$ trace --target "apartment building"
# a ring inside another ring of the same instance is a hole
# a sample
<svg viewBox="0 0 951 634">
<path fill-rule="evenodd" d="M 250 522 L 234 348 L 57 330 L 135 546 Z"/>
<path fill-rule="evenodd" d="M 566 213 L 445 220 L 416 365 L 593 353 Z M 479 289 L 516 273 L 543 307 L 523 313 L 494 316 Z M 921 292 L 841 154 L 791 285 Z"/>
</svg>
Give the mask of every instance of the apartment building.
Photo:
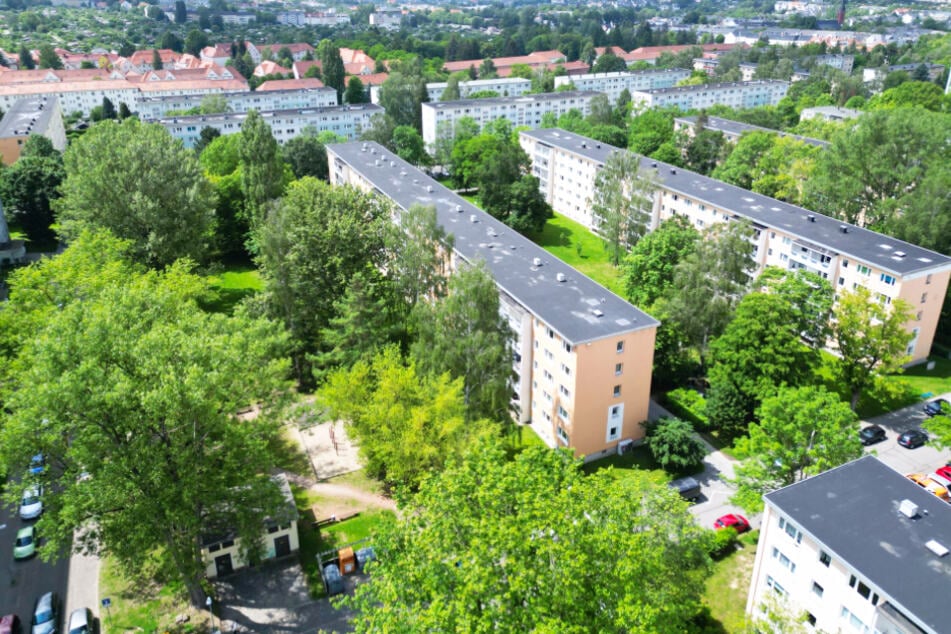
<svg viewBox="0 0 951 634">
<path fill-rule="evenodd" d="M 266 111 L 330 107 L 337 106 L 337 91 L 332 88 L 321 87 L 304 89 L 251 91 L 235 92 L 224 94 L 231 112 L 245 113 L 253 109 L 261 112 Z M 151 120 L 166 117 L 167 112 L 180 112 L 199 107 L 206 95 L 169 95 L 163 96 L 139 95 L 135 100 L 133 109 L 144 120 Z"/>
<path fill-rule="evenodd" d="M 282 144 L 301 133 L 304 128 L 310 127 L 315 128 L 318 132 L 329 131 L 349 139 L 355 138 L 370 125 L 370 118 L 375 114 L 384 112 L 381 107 L 371 104 L 270 111 L 261 111 L 260 114 L 269 126 L 276 140 Z M 211 115 L 200 115 L 158 119 L 153 122 L 164 126 L 174 137 L 182 140 L 186 147 L 192 147 L 198 142 L 202 128 L 209 127 L 217 129 L 224 135 L 240 132 L 248 113 L 224 113 Z"/>
<path fill-rule="evenodd" d="M 622 92 L 627 89 L 630 94 L 637 90 L 643 90 L 674 87 L 679 81 L 690 77 L 690 70 L 672 68 L 670 69 L 652 69 L 637 71 L 598 73 L 593 73 L 570 76 L 559 76 L 554 78 L 554 86 L 556 90 L 565 86 L 572 86 L 576 90 L 601 92 L 607 95 L 612 104 L 616 103 Z"/>
<path fill-rule="evenodd" d="M 67 141 L 61 108 L 56 97 L 34 97 L 17 101 L 11 109 L 5 113 L 0 121 L 0 160 L 6 165 L 10 165 L 17 161 L 24 145 L 31 135 L 39 135 L 47 137 L 57 151 L 65 151 Z"/>
<path fill-rule="evenodd" d="M 369 24 L 385 30 L 399 30 L 403 19 L 403 14 L 401 10 L 394 10 L 392 11 L 375 11 L 369 15 Z"/>
<path fill-rule="evenodd" d="M 432 146 L 435 142 L 439 125 L 448 122 L 454 125 L 457 120 L 463 117 L 469 117 L 475 120 L 481 128 L 488 123 L 497 119 L 504 118 L 511 122 L 513 127 L 524 126 L 533 129 L 539 126 L 544 115 L 550 113 L 558 117 L 573 109 L 577 109 L 586 117 L 590 112 L 590 100 L 599 93 L 589 91 L 565 91 L 559 92 L 534 94 L 517 97 L 507 97 L 479 99 L 466 99 L 446 102 L 422 103 L 422 115 L 423 139 L 427 146 Z"/>
<path fill-rule="evenodd" d="M 554 50 L 536 51 L 522 56 L 500 57 L 492 58 L 495 74 L 500 77 L 507 77 L 511 75 L 513 67 L 519 65 L 527 66 L 533 70 L 546 69 L 554 69 L 560 66 L 570 75 L 585 73 L 590 69 L 589 65 L 579 60 L 569 62 L 561 51 Z M 445 62 L 443 69 L 450 73 L 461 71 L 467 71 L 471 68 L 479 69 L 485 60 L 481 59 L 471 59 Z"/>
<path fill-rule="evenodd" d="M 515 333 L 513 402 L 518 422 L 529 424 L 550 447 L 571 447 L 578 456 L 594 459 L 617 450 L 619 444 L 642 440 L 644 431 L 639 422 L 647 419 L 654 343 L 658 322 L 374 142 L 328 145 L 331 184 L 348 185 L 386 197 L 394 203 L 398 214 L 415 204 L 436 206 L 438 223 L 455 239 L 449 259 L 453 269 L 484 260 L 498 287 L 502 312 Z"/>
<path fill-rule="evenodd" d="M 837 292 L 865 287 L 878 302 L 888 305 L 900 297 L 913 307 L 913 317 L 905 326 L 914 336 L 906 351 L 913 363 L 925 361 L 930 352 L 951 273 L 951 258 L 915 245 L 671 165 L 644 158 L 641 169 L 653 173 L 658 185 L 648 226 L 652 229 L 673 215 L 684 215 L 700 230 L 714 223 L 742 218 L 750 221 L 755 231 L 754 257 L 759 271 L 768 266 L 811 271 L 830 281 Z M 532 161 L 532 173 L 539 178 L 541 190 L 554 210 L 597 232 L 597 220 L 590 211 L 596 175 L 611 154 L 622 150 L 586 137 L 556 129 L 520 132 L 520 143 Z"/>
<path fill-rule="evenodd" d="M 745 82 L 730 82 L 640 90 L 632 92 L 632 101 L 635 105 L 635 110 L 649 108 L 677 107 L 684 111 L 707 108 L 716 105 L 723 105 L 735 108 L 752 108 L 762 106 L 775 106 L 787 93 L 789 82 L 778 80 L 758 80 Z"/>
<path fill-rule="evenodd" d="M 891 634 L 937 634 L 949 632 L 945 597 L 951 585 L 951 569 L 947 555 L 951 546 L 951 507 L 872 456 L 868 456 L 766 495 L 763 517 L 746 610 L 752 616 L 760 616 L 766 599 L 771 595 L 792 614 L 805 614 L 807 621 L 818 632 L 849 632 Z"/>
<path fill-rule="evenodd" d="M 478 80 L 460 81 L 458 85 L 461 99 L 465 99 L 475 93 L 489 91 L 497 93 L 499 97 L 511 97 L 524 95 L 531 90 L 531 80 L 517 77 Z M 428 82 L 426 86 L 429 102 L 440 102 L 443 93 L 448 85 L 448 82 Z M 371 103 L 379 103 L 381 85 L 375 85 L 370 88 Z"/>
<path fill-rule="evenodd" d="M 823 140 L 792 134 L 777 130 L 717 117 L 707 116 L 703 124 L 705 129 L 721 132 L 728 141 L 735 142 L 746 132 L 764 132 L 784 137 L 789 137 L 810 145 L 821 147 L 827 147 L 829 143 Z M 699 116 L 684 116 L 674 118 L 674 131 L 683 131 L 692 135 L 695 132 Z"/>
</svg>

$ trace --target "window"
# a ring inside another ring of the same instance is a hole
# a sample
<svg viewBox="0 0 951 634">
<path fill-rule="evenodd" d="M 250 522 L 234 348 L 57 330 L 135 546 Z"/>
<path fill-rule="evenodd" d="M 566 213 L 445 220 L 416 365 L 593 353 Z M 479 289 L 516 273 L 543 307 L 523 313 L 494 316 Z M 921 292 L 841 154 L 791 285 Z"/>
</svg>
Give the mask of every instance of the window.
<svg viewBox="0 0 951 634">
<path fill-rule="evenodd" d="M 549 360 L 553 360 L 553 356 L 552 352 L 546 349 L 544 351 L 545 358 Z"/>
<path fill-rule="evenodd" d="M 809 624 L 813 626 L 815 626 L 815 625 L 817 621 L 816 617 L 812 614 L 808 612 L 806 614 L 806 619 Z"/>
<path fill-rule="evenodd" d="M 802 534 L 796 526 L 784 518 L 780 517 L 779 521 L 779 525 L 791 538 L 795 539 L 797 544 L 800 544 L 802 539 Z"/>
<path fill-rule="evenodd" d="M 623 363 L 617 363 L 615 366 L 615 374 L 616 376 L 620 376 L 623 372 Z"/>
<path fill-rule="evenodd" d="M 566 351 L 570 353 L 572 352 L 572 346 L 571 344 L 567 342 L 563 342 L 563 346 L 565 350 Z"/>
<path fill-rule="evenodd" d="M 780 565 L 785 568 L 794 573 L 796 568 L 795 563 L 790 560 L 786 555 L 782 553 L 779 549 L 774 547 L 772 553 L 773 558 L 779 561 Z"/>
<path fill-rule="evenodd" d="M 624 341 L 618 341 L 616 347 L 617 354 L 618 353 L 622 353 L 624 350 Z"/>
<path fill-rule="evenodd" d="M 838 282 L 839 286 L 840 286 L 844 285 L 845 282 L 844 277 L 840 277 L 838 280 Z"/>
<path fill-rule="evenodd" d="M 569 398 L 570 398 L 570 391 L 562 385 L 559 386 L 559 391 L 565 396 Z"/>
<path fill-rule="evenodd" d="M 611 427 L 609 430 L 609 439 L 613 439 L 617 438 L 618 434 L 618 427 Z"/>
<path fill-rule="evenodd" d="M 812 588 L 812 592 L 818 596 L 818 597 L 822 597 L 824 592 L 824 590 L 822 586 L 815 582 L 813 582 Z"/>
<path fill-rule="evenodd" d="M 849 264 L 849 261 L 847 260 L 843 260 L 843 265 L 842 263 L 843 268 L 848 268 Z"/>
<path fill-rule="evenodd" d="M 780 596 L 785 596 L 786 592 L 784 588 L 774 580 L 771 576 L 767 576 L 766 583 L 767 587 L 771 588 Z"/>
<path fill-rule="evenodd" d="M 557 436 L 563 443 L 568 444 L 569 442 L 569 437 L 565 429 L 559 425 L 557 428 Z"/>
<path fill-rule="evenodd" d="M 921 320 L 923 316 L 923 311 L 918 311 L 916 315 L 916 321 L 921 321 Z"/>
<path fill-rule="evenodd" d="M 927 274 L 926 279 L 926 284 L 930 284 L 931 283 L 932 275 L 933 274 Z"/>
<path fill-rule="evenodd" d="M 829 567 L 831 560 L 831 556 L 824 551 L 820 551 L 819 558 L 820 563 L 824 565 L 825 567 Z"/>
<path fill-rule="evenodd" d="M 548 328 L 547 331 L 549 338 L 554 338 L 555 334 L 553 330 L 554 329 Z"/>
<path fill-rule="evenodd" d="M 612 418 L 617 417 L 620 415 L 621 407 L 619 406 L 612 406 L 611 411 L 610 409 Z"/>
<path fill-rule="evenodd" d="M 571 374 L 571 370 L 570 369 L 566 364 L 562 363 L 561 368 L 565 375 L 569 375 Z"/>
<path fill-rule="evenodd" d="M 847 621 L 853 631 L 867 633 L 871 630 L 853 613 L 845 607 L 843 605 L 841 613 L 841 618 Z"/>
<path fill-rule="evenodd" d="M 927 293 L 923 293 L 921 296 L 921 303 L 926 303 L 927 299 Z"/>
<path fill-rule="evenodd" d="M 568 412 L 563 406 L 559 405 L 558 408 L 558 414 L 561 418 L 567 422 L 571 419 L 569 419 L 569 414 Z"/>
<path fill-rule="evenodd" d="M 868 266 L 862 265 L 858 265 L 857 269 L 859 273 L 866 276 L 870 275 L 871 271 L 871 270 Z"/>
<path fill-rule="evenodd" d="M 621 386 L 619 385 L 615 385 L 613 389 L 613 396 L 618 398 L 621 394 Z"/>
<path fill-rule="evenodd" d="M 886 284 L 890 285 L 894 285 L 896 281 L 896 278 L 883 272 L 880 276 L 880 281 Z"/>
</svg>

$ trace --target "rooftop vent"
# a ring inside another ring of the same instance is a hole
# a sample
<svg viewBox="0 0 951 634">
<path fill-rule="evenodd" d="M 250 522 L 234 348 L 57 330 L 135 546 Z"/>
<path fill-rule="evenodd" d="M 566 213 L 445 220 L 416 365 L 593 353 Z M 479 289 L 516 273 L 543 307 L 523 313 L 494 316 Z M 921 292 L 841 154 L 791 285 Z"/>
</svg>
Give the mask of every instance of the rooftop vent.
<svg viewBox="0 0 951 634">
<path fill-rule="evenodd" d="M 395 161 L 392 161 L 391 159 L 390 163 L 390 167 L 395 167 Z"/>
<path fill-rule="evenodd" d="M 893 256 L 893 257 L 898 258 L 904 258 L 906 255 L 906 253 L 901 251 L 896 251 Z"/>
<path fill-rule="evenodd" d="M 538 267 L 542 266 L 542 261 L 540 257 L 536 257 L 534 258 L 533 259 L 533 266 Z"/>
<path fill-rule="evenodd" d="M 560 272 L 556 274 L 556 278 L 558 282 L 564 282 L 567 280 L 567 276 L 563 273 Z"/>
<path fill-rule="evenodd" d="M 463 210 L 462 206 L 459 204 L 458 203 L 455 207 L 455 211 L 458 212 L 462 212 Z"/>
<path fill-rule="evenodd" d="M 433 188 L 432 185 L 427 185 L 427 192 L 431 193 L 433 192 Z"/>
<path fill-rule="evenodd" d="M 844 233 L 848 233 L 848 226 L 844 224 L 842 225 L 840 225 L 839 228 L 840 232 Z"/>
<path fill-rule="evenodd" d="M 374 164 L 377 168 L 380 164 L 380 160 L 378 159 L 376 159 L 374 163 Z"/>
<path fill-rule="evenodd" d="M 652 168 L 657 168 L 658 166 L 657 162 L 656 161 L 651 163 Z"/>
<path fill-rule="evenodd" d="M 949 550 L 943 545 L 936 540 L 932 539 L 925 544 L 928 549 L 933 553 L 939 557 L 943 557 L 948 554 Z"/>
<path fill-rule="evenodd" d="M 405 177 L 407 174 L 408 173 L 404 170 L 401 170 L 400 175 L 401 177 Z"/>
<path fill-rule="evenodd" d="M 598 317 L 602 317 L 605 313 L 603 311 L 597 308 L 593 308 L 589 310 L 594 316 Z"/>
<path fill-rule="evenodd" d="M 675 168 L 671 168 L 670 173 L 676 175 L 676 173 L 677 173 Z"/>
<path fill-rule="evenodd" d="M 370 148 L 370 152 L 371 154 L 375 154 L 375 148 Z"/>
<path fill-rule="evenodd" d="M 470 217 L 470 222 L 473 223 L 477 223 L 478 219 L 476 214 L 471 214 Z"/>
<path fill-rule="evenodd" d="M 807 215 L 807 221 L 810 222 L 814 223 L 815 221 L 815 215 L 811 214 Z"/>
<path fill-rule="evenodd" d="M 899 512 L 905 516 L 912 519 L 916 517 L 918 513 L 918 507 L 915 503 L 908 499 L 903 499 L 899 506 Z"/>
</svg>

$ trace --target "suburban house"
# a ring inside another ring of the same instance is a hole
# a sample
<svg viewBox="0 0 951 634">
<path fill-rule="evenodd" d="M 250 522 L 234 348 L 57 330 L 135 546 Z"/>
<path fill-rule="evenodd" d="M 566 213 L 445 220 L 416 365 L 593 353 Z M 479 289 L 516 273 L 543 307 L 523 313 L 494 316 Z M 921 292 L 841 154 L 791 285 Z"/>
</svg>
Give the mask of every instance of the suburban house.
<svg viewBox="0 0 951 634">
<path fill-rule="evenodd" d="M 896 634 L 946 634 L 948 621 L 945 598 L 951 585 L 951 566 L 948 555 L 951 544 L 951 506 L 873 457 L 867 456 L 767 494 L 746 611 L 753 616 L 761 616 L 770 596 L 793 616 L 803 614 L 815 631 Z"/>
<path fill-rule="evenodd" d="M 278 474 L 272 478 L 278 486 L 285 503 L 280 513 L 266 521 L 263 534 L 264 545 L 263 560 L 273 560 L 282 558 L 299 551 L 299 539 L 297 529 L 298 516 L 292 493 L 285 474 Z M 201 551 L 206 567 L 206 575 L 210 578 L 225 576 L 238 569 L 248 566 L 249 562 L 245 560 L 241 552 L 240 539 L 232 534 L 216 534 L 202 536 Z"/>
<path fill-rule="evenodd" d="M 587 460 L 602 457 L 643 438 L 645 429 L 639 424 L 647 419 L 652 365 L 657 321 L 376 143 L 356 142 L 328 145 L 331 184 L 375 193 L 395 203 L 398 215 L 415 204 L 435 206 L 439 224 L 455 238 L 449 266 L 454 270 L 483 260 L 494 278 L 500 295 L 500 310 L 515 334 L 513 368 L 515 375 L 512 404 L 517 422 L 530 425 L 549 447 L 569 447 Z"/>
<path fill-rule="evenodd" d="M 812 271 L 830 282 L 837 292 L 865 287 L 875 300 L 887 305 L 899 297 L 912 305 L 914 313 L 905 328 L 914 336 L 906 351 L 913 363 L 924 362 L 930 353 L 951 273 L 951 258 L 942 254 L 702 175 L 651 159 L 642 158 L 641 169 L 653 175 L 657 183 L 652 209 L 646 213 L 645 223 L 650 230 L 674 215 L 684 216 L 698 229 L 739 218 L 749 219 L 755 232 L 754 255 L 758 271 L 768 266 Z M 625 150 L 582 136 L 557 129 L 521 131 L 520 143 L 532 161 L 532 173 L 539 178 L 541 191 L 554 210 L 598 232 L 598 220 L 591 208 L 597 174 L 612 153 Z"/>
</svg>

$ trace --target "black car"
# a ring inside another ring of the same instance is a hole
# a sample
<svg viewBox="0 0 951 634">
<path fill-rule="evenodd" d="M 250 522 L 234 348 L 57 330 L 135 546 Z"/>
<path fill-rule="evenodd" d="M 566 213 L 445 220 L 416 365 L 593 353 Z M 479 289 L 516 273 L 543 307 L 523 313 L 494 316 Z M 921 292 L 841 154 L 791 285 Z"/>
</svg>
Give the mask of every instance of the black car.
<svg viewBox="0 0 951 634">
<path fill-rule="evenodd" d="M 948 401 L 944 399 L 937 399 L 926 404 L 923 409 L 925 413 L 929 416 L 935 416 L 942 413 L 943 407 L 949 405 Z"/>
<path fill-rule="evenodd" d="M 877 425 L 870 425 L 860 430 L 859 437 L 862 445 L 871 445 L 885 440 L 887 436 L 885 430 L 881 427 Z"/>
<path fill-rule="evenodd" d="M 898 438 L 898 444 L 904 447 L 911 449 L 919 447 L 925 444 L 928 440 L 928 436 L 923 430 L 910 430 L 902 433 Z"/>
</svg>

